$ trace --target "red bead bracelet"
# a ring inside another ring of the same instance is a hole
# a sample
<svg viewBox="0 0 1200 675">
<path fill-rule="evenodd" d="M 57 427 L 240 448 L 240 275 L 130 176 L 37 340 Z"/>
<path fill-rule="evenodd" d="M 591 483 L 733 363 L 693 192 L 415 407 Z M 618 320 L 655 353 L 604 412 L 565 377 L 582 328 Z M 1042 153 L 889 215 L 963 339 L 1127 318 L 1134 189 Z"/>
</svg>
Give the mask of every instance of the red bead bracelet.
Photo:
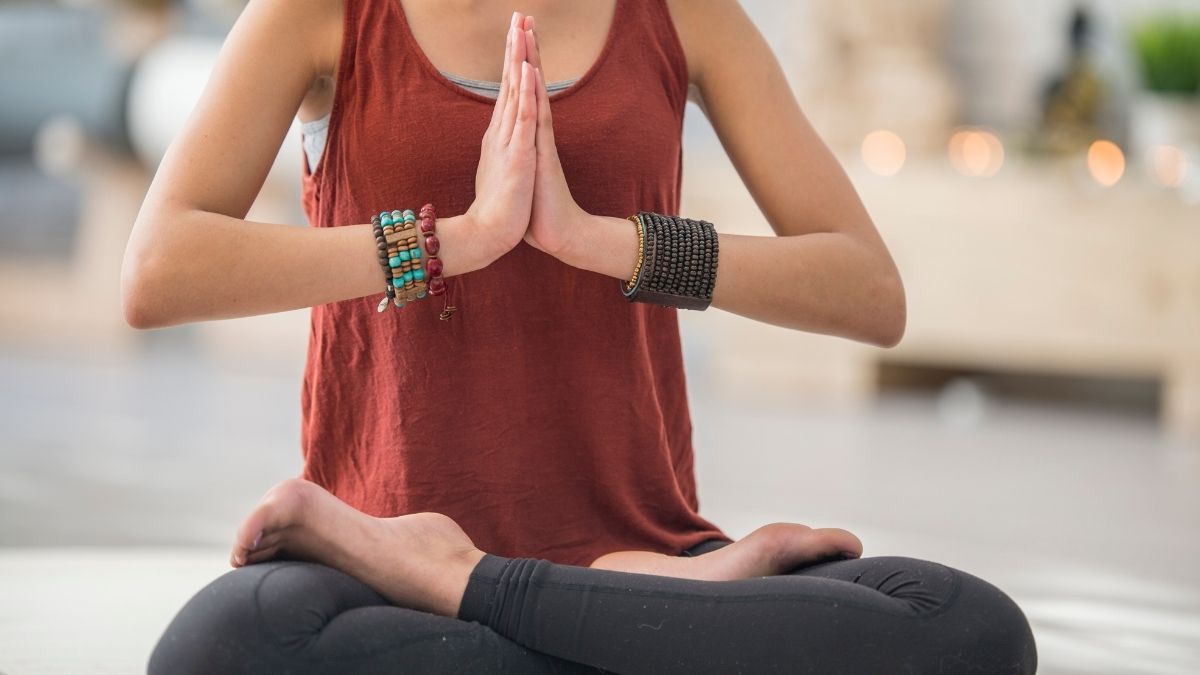
<svg viewBox="0 0 1200 675">
<path fill-rule="evenodd" d="M 448 288 L 446 281 L 442 275 L 443 269 L 443 263 L 437 256 L 440 250 L 440 241 L 436 235 L 436 212 L 433 204 L 426 204 L 420 209 L 418 230 L 424 238 L 425 258 L 425 277 L 428 293 L 434 296 L 445 294 Z M 457 308 L 449 304 L 451 298 L 447 296 L 443 310 L 438 317 L 443 320 L 449 320 Z"/>
</svg>

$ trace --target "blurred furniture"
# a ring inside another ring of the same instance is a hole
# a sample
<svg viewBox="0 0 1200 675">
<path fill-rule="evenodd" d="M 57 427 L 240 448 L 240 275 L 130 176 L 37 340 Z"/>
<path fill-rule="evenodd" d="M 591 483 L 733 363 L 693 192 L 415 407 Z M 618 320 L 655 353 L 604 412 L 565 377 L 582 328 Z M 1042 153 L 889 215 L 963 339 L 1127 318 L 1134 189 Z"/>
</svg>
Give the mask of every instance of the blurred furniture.
<svg viewBox="0 0 1200 675">
<path fill-rule="evenodd" d="M 125 246 L 156 166 L 187 120 L 206 83 L 223 38 L 223 31 L 202 30 L 204 22 L 190 14 L 180 15 L 167 6 L 148 12 L 117 6 L 98 8 L 22 4 L 0 9 L 0 114 L 0 203 L 11 204 L 0 216 L 0 340 L 40 348 L 118 354 L 142 349 L 148 340 L 167 336 L 193 339 L 215 352 L 254 360 L 260 353 L 302 359 L 307 335 L 307 309 L 239 320 L 180 326 L 152 333 L 135 331 L 125 323 L 120 304 L 120 274 Z M 298 200 L 301 162 L 299 122 L 294 120 L 268 178 L 246 218 L 253 220 L 305 224 Z M 286 349 L 272 349 L 264 334 L 276 338 Z M 195 27 L 184 35 L 175 34 L 181 25 Z"/>
<path fill-rule="evenodd" d="M 1153 377 L 1163 384 L 1163 420 L 1170 429 L 1200 432 L 1200 208 L 1186 206 L 1167 193 L 1129 178 L 1110 191 L 1081 180 L 1071 165 L 1015 165 L 992 180 L 980 181 L 948 175 L 938 162 L 913 166 L 891 182 L 860 177 L 857 181 L 901 267 L 908 291 L 911 324 L 903 344 L 892 353 L 872 352 L 873 360 L 894 359 L 917 363 L 1112 377 Z"/>
<path fill-rule="evenodd" d="M 713 331 L 710 348 L 722 357 L 713 363 L 724 383 L 735 387 L 765 380 L 789 390 L 808 389 L 827 401 L 859 403 L 872 398 L 879 364 L 894 363 L 968 369 L 1122 378 L 1153 378 L 1162 384 L 1162 419 L 1166 429 L 1200 435 L 1200 210 L 1130 176 L 1111 190 L 1102 190 L 1074 163 L 1009 164 L 993 179 L 970 179 L 955 173 L 944 158 L 911 161 L 895 178 L 882 178 L 866 172 L 854 158 L 844 163 L 901 268 L 908 298 L 908 329 L 902 344 L 889 351 L 768 326 L 718 311 L 711 317 L 684 317 L 701 331 Z M 693 161 L 684 169 L 692 184 L 711 187 L 686 192 L 684 211 L 703 214 L 731 231 L 749 234 L 770 233 L 766 223 L 747 221 L 746 213 L 757 213 L 748 196 L 727 191 L 711 198 L 712 185 L 739 179 L 723 162 Z"/>
<path fill-rule="evenodd" d="M 59 116 L 70 117 L 92 137 L 120 147 L 125 143 L 124 105 L 130 70 L 128 58 L 115 50 L 105 35 L 110 23 L 108 13 L 98 8 L 64 6 L 56 4 L 20 3 L 0 6 L 0 114 L 0 153 L 29 153 L 40 128 L 46 120 Z"/>
</svg>

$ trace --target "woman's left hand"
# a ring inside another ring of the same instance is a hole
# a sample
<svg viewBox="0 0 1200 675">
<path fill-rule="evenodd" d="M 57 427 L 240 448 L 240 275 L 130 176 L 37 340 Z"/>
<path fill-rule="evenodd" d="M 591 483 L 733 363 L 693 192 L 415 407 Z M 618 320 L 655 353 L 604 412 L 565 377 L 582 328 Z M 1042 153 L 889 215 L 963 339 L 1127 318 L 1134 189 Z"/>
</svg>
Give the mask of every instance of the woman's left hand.
<svg viewBox="0 0 1200 675">
<path fill-rule="evenodd" d="M 588 216 L 578 205 L 571 194 L 556 149 L 550 103 L 533 26 L 533 17 L 526 17 L 524 28 L 527 59 L 536 71 L 535 86 L 538 98 L 538 116 L 535 142 L 536 148 L 535 183 L 531 216 L 524 240 L 533 247 L 558 257 L 570 249 L 573 236 Z"/>
</svg>

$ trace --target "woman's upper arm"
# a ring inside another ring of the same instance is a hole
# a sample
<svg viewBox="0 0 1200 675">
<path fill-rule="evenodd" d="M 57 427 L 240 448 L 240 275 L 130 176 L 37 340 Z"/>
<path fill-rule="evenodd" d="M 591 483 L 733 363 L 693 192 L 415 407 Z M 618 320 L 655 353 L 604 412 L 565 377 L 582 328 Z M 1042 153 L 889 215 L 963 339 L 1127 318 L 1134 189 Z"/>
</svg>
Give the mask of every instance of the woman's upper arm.
<svg viewBox="0 0 1200 675">
<path fill-rule="evenodd" d="M 703 109 L 730 158 L 773 230 L 781 236 L 817 232 L 859 232 L 877 240 L 876 230 L 845 172 L 805 117 L 774 52 L 736 0 L 671 0 L 671 10 L 682 40 L 688 45 L 689 68 Z"/>
<path fill-rule="evenodd" d="M 243 219 L 259 192 L 308 88 L 328 65 L 330 52 L 336 54 L 340 41 L 341 0 L 250 0 L 225 39 L 204 90 L 180 132 L 172 141 L 159 166 L 139 218 L 162 207 L 203 210 Z M 137 230 L 171 226 L 152 218 L 135 226 L 134 237 L 150 237 L 154 232 Z"/>
</svg>

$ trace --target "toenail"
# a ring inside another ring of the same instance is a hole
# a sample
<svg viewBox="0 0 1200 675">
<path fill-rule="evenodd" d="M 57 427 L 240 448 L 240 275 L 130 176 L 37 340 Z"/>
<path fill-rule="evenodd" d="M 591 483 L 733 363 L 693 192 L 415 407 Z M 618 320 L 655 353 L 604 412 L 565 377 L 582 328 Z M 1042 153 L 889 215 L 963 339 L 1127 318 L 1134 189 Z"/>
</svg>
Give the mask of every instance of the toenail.
<svg viewBox="0 0 1200 675">
<path fill-rule="evenodd" d="M 257 549 L 262 537 L 262 531 L 259 531 L 249 549 L 253 550 Z"/>
</svg>

